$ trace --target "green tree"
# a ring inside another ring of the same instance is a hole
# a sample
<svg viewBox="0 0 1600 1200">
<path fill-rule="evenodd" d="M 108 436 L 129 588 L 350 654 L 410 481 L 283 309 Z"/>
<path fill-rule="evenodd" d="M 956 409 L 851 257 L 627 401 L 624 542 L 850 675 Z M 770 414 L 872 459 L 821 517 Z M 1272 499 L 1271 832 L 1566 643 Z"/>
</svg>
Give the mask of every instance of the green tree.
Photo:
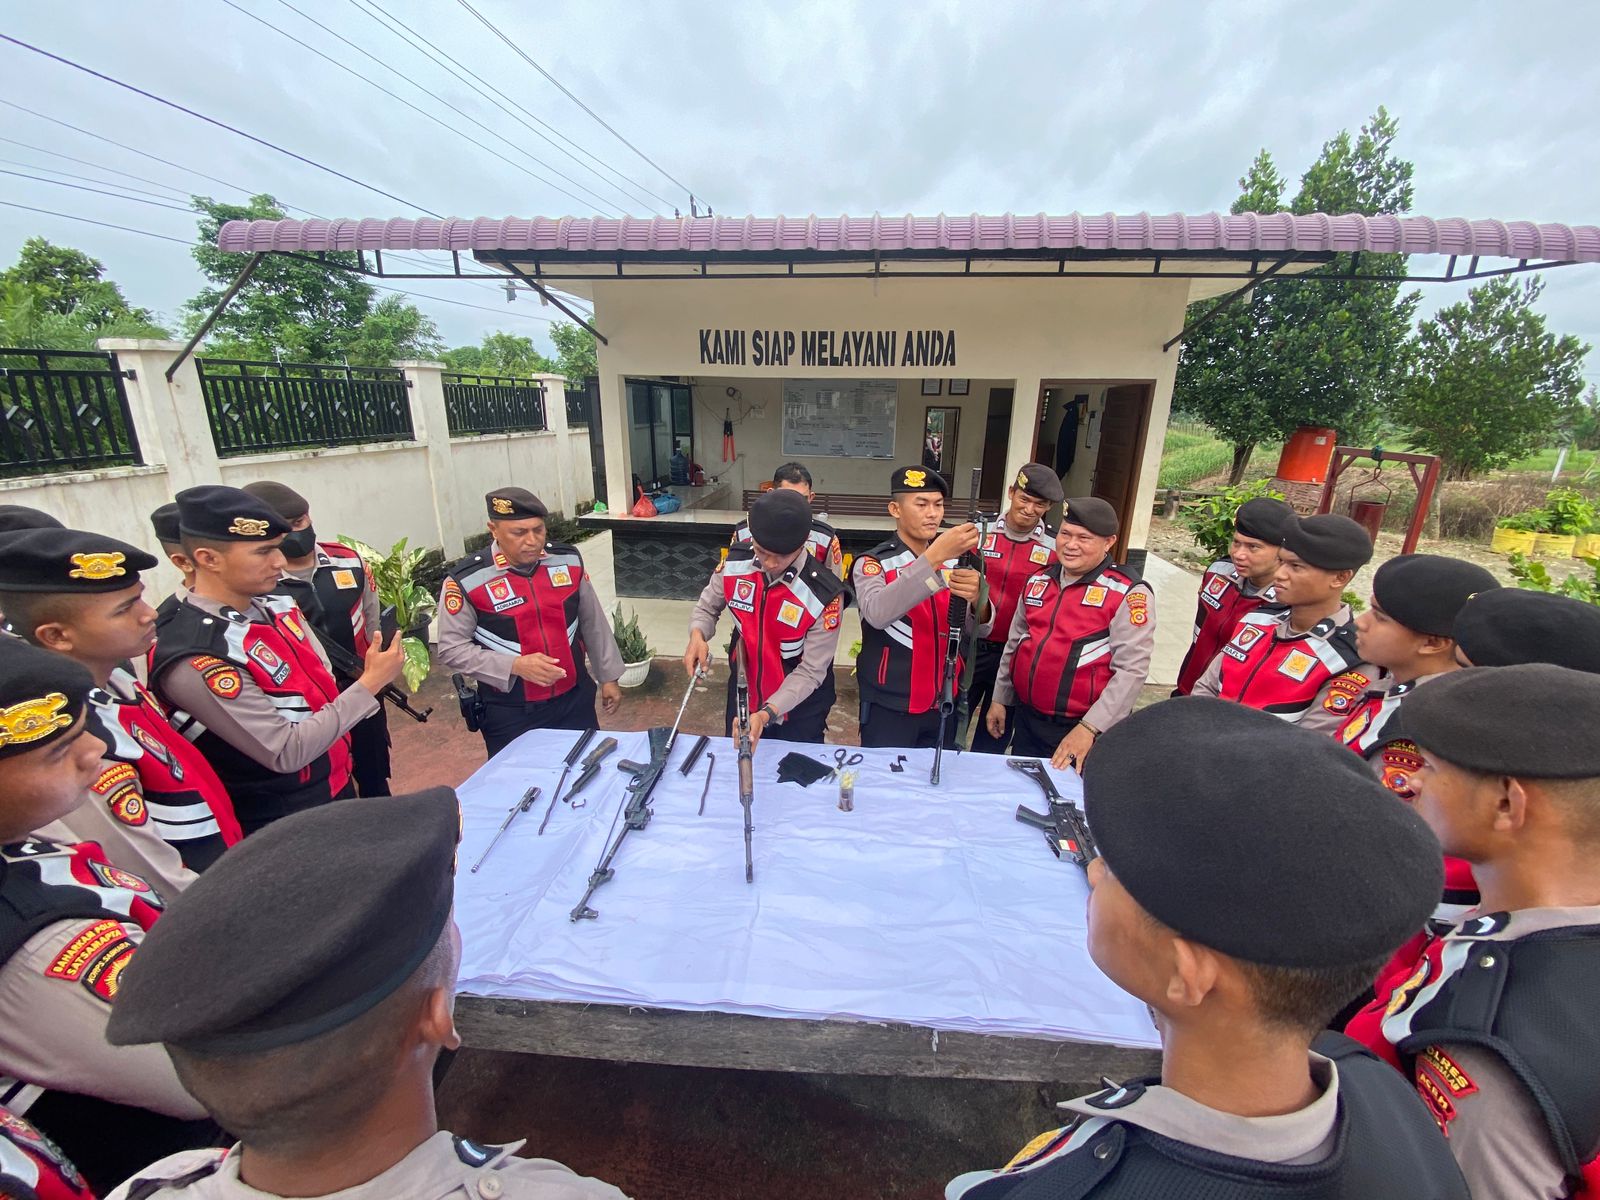
<svg viewBox="0 0 1600 1200">
<path fill-rule="evenodd" d="M 43 238 L 33 237 L 25 241 L 13 266 L 0 273 L 0 288 L 17 287 L 28 289 L 42 312 L 78 318 L 86 328 L 129 318 L 148 324 L 154 320 L 149 310 L 131 308 L 118 285 L 104 278 L 106 268 L 100 261 L 77 249 L 57 246 Z"/>
<path fill-rule="evenodd" d="M 498 331 L 485 336 L 481 345 L 456 348 L 445 352 L 445 362 L 454 370 L 511 377 L 524 377 L 534 374 L 557 373 L 559 368 L 552 360 L 540 353 L 531 339 L 503 331 Z"/>
<path fill-rule="evenodd" d="M 1350 256 L 1340 255 L 1310 274 L 1328 282 L 1272 281 L 1254 290 L 1248 300 L 1217 316 L 1184 342 L 1173 407 L 1198 413 L 1234 446 L 1230 483 L 1239 483 L 1256 443 L 1286 437 L 1303 424 L 1332 426 L 1350 441 L 1368 437 L 1406 369 L 1408 336 L 1418 294 L 1402 295 L 1399 281 L 1348 282 L 1340 278 L 1356 267 L 1362 275 L 1402 276 L 1404 257 L 1364 255 L 1353 265 Z M 1316 162 L 1306 171 L 1288 211 L 1375 214 L 1407 212 L 1412 202 L 1413 164 L 1394 156 L 1397 123 L 1382 107 L 1355 137 L 1345 130 L 1326 142 Z M 1262 151 L 1244 179 L 1233 212 L 1281 212 L 1284 182 L 1266 151 Z M 1189 309 L 1192 318 L 1215 302 L 1207 301 Z"/>
<path fill-rule="evenodd" d="M 1537 275 L 1521 282 L 1502 276 L 1471 290 L 1466 299 L 1439 311 L 1433 319 L 1421 323 L 1416 340 L 1416 364 L 1400 391 L 1393 411 L 1396 419 L 1414 429 L 1413 443 L 1418 449 L 1442 456 L 1445 479 L 1460 480 L 1499 467 L 1549 443 L 1563 425 L 1581 417 L 1582 362 L 1590 347 L 1569 334 L 1558 338 L 1547 331 L 1544 316 L 1534 308 L 1544 284 Z"/>
<path fill-rule="evenodd" d="M 401 359 L 429 359 L 438 357 L 444 347 L 435 323 L 414 305 L 397 295 L 389 295 L 376 305 L 345 344 L 344 354 L 347 362 L 354 366 L 386 366 Z"/>
<path fill-rule="evenodd" d="M 337 362 L 351 344 L 374 307 L 374 288 L 346 270 L 284 255 L 266 254 L 252 278 L 217 320 L 208 349 L 214 356 Z M 232 219 L 283 219 L 287 214 L 271 195 L 254 195 L 246 204 L 226 204 L 201 196 L 192 200 L 199 217 L 198 237 L 192 254 L 210 284 L 186 303 L 187 325 L 191 331 L 212 311 L 225 290 L 248 260 L 248 255 L 221 252 L 214 242 L 222 224 Z M 352 268 L 358 263 L 354 253 L 330 253 L 328 259 Z"/>
<path fill-rule="evenodd" d="M 573 323 L 557 322 L 550 327 L 550 338 L 557 351 L 557 360 L 553 369 L 570 381 L 577 383 L 590 376 L 598 374 L 597 361 L 597 344 L 594 336 L 586 329 Z"/>
</svg>

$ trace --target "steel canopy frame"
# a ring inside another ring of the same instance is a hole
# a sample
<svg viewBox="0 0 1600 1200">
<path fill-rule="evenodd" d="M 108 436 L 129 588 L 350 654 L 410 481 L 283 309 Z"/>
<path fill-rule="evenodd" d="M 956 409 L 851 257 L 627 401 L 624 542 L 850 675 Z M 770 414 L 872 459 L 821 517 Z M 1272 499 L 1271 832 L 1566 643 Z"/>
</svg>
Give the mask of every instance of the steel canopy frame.
<svg viewBox="0 0 1600 1200">
<path fill-rule="evenodd" d="M 1335 491 L 1341 475 L 1358 460 L 1368 459 L 1379 464 L 1390 461 L 1405 463 L 1417 490 L 1417 499 L 1402 548 L 1402 554 L 1414 554 L 1441 472 L 1441 460 L 1439 456 L 1385 451 L 1380 447 L 1365 448 L 1341 445 L 1336 447 L 1318 509 L 1319 514 L 1331 512 Z"/>
</svg>

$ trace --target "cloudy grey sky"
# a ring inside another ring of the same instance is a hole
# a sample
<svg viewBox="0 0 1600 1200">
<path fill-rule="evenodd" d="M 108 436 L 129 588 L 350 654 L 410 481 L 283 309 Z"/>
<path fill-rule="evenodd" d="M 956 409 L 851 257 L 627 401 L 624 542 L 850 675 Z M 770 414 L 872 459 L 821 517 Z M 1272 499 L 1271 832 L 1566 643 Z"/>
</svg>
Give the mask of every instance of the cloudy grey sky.
<svg viewBox="0 0 1600 1200">
<path fill-rule="evenodd" d="M 739 0 L 717 4 L 661 0 L 473 0 L 474 6 L 620 133 L 722 214 L 1204 211 L 1227 206 L 1253 153 L 1266 146 L 1293 181 L 1335 131 L 1355 128 L 1381 103 L 1401 121 L 1400 153 L 1416 162 L 1416 213 L 1600 223 L 1596 142 L 1600 74 L 1585 6 L 1536 0 L 1516 5 L 1466 0 L 1304 5 L 1258 0 L 1018 4 L 1003 0 Z M 685 192 L 599 125 L 452 0 L 91 0 L 57 5 L 0 0 L 0 31 L 160 94 L 406 199 L 404 205 L 8 44 L 0 43 L 0 98 L 287 203 L 328 216 L 415 215 L 417 205 L 448 215 L 555 215 L 609 211 L 688 210 Z M 243 193 L 0 105 L 0 171 L 92 175 L 64 182 L 177 197 L 190 190 L 238 199 Z M 185 246 L 0 206 L 0 264 L 31 234 L 80 247 L 102 259 L 133 300 L 172 316 L 199 283 Z M 501 327 L 544 341 L 548 310 L 485 285 L 408 284 L 457 304 L 419 300 L 452 345 Z M 180 237 L 193 236 L 193 218 L 169 209 L 0 174 L 0 199 Z M 585 151 L 564 154 L 482 99 L 383 26 L 375 9 L 414 29 Z M 1543 303 L 1555 329 L 1600 343 L 1600 266 L 1554 271 Z M 487 144 L 478 148 L 261 23 L 267 21 Z M 1426 289 L 1428 308 L 1465 295 L 1460 286 Z M 473 117 L 474 126 L 412 86 L 422 85 Z"/>
</svg>

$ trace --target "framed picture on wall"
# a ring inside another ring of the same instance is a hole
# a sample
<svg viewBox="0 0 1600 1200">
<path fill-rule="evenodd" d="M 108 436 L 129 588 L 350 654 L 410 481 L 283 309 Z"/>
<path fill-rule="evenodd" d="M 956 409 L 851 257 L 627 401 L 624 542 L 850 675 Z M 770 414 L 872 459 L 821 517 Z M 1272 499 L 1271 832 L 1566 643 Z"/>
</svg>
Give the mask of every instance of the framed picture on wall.
<svg viewBox="0 0 1600 1200">
<path fill-rule="evenodd" d="M 970 379 L 951 379 L 949 382 L 949 394 L 952 396 L 964 396 L 969 394 L 970 386 Z"/>
<path fill-rule="evenodd" d="M 938 379 L 923 379 L 921 382 L 921 394 L 925 396 L 936 396 L 941 395 L 942 380 Z"/>
<path fill-rule="evenodd" d="M 959 407 L 939 407 L 929 406 L 926 410 L 922 457 L 922 465 L 950 479 L 953 475 L 955 468 L 960 411 Z"/>
</svg>

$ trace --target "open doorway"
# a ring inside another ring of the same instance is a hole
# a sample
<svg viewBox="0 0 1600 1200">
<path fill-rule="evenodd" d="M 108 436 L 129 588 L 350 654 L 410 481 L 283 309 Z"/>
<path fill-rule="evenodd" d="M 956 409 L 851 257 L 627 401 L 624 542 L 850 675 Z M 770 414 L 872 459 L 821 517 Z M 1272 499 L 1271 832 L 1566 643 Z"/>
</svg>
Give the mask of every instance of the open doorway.
<svg viewBox="0 0 1600 1200">
<path fill-rule="evenodd" d="M 1053 466 L 1062 480 L 1064 494 L 1070 496 L 1092 495 L 1106 500 L 1117 512 L 1122 530 L 1132 528 L 1154 388 L 1151 382 L 1050 380 L 1042 382 L 1038 403 L 1039 427 L 1034 446 L 1034 459 Z M 1119 557 L 1128 550 L 1124 539 Z M 1059 511 L 1052 513 L 1052 520 L 1059 520 Z"/>
</svg>

